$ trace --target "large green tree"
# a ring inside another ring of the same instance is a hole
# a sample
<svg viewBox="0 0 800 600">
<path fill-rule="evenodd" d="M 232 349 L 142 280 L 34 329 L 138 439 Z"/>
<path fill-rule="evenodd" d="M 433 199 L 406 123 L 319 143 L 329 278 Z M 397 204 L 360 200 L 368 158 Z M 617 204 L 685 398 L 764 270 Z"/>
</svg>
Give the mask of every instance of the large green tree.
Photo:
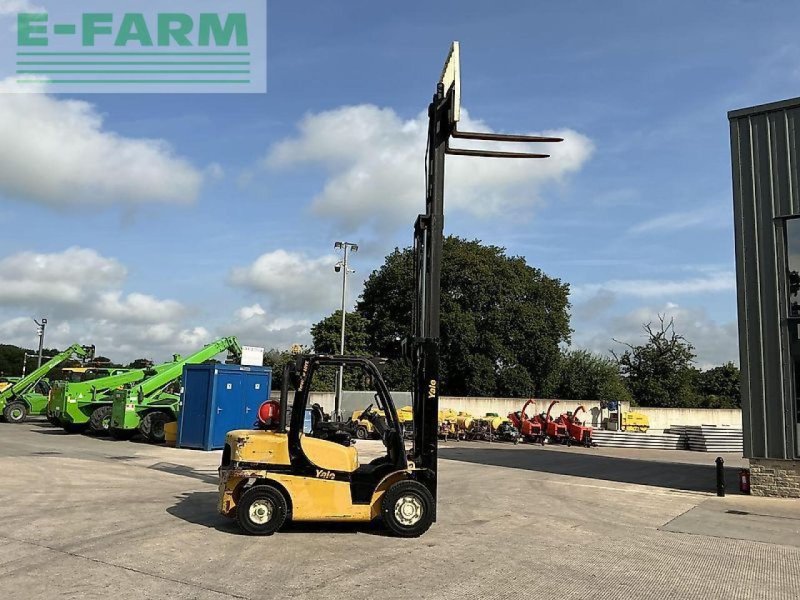
<svg viewBox="0 0 800 600">
<path fill-rule="evenodd" d="M 132 369 L 146 369 L 153 366 L 154 362 L 152 360 L 145 358 L 137 358 L 126 365 L 125 368 Z"/>
<path fill-rule="evenodd" d="M 315 352 L 323 354 L 339 354 L 341 338 L 341 325 L 342 315 L 341 310 L 337 310 L 311 327 L 311 333 Z M 367 321 L 359 312 L 348 312 L 345 321 L 345 349 L 347 354 L 358 355 L 365 355 L 369 354 L 368 345 Z"/>
<path fill-rule="evenodd" d="M 341 339 L 341 310 L 338 310 L 311 327 L 311 333 L 315 352 L 323 354 L 339 354 Z M 366 319 L 359 312 L 348 312 L 345 321 L 345 353 L 349 355 L 366 356 L 371 354 L 369 349 Z M 334 391 L 337 369 L 332 367 L 323 367 L 315 377 L 312 385 L 314 390 L 323 391 Z M 371 389 L 370 384 L 365 381 L 363 372 L 356 369 L 344 369 L 344 389 L 359 390 Z"/>
<path fill-rule="evenodd" d="M 23 357 L 26 351 L 25 349 L 12 345 L 5 345 L 0 345 L 0 376 L 20 376 L 22 369 Z"/>
<path fill-rule="evenodd" d="M 568 285 L 527 264 L 524 258 L 506 255 L 504 248 L 450 236 L 445 239 L 443 249 L 441 315 L 441 393 L 451 395 L 478 395 L 527 396 L 541 393 L 547 379 L 559 360 L 559 344 L 570 341 Z M 399 339 L 409 335 L 414 294 L 412 250 L 408 248 L 390 253 L 382 267 L 372 273 L 366 282 L 358 310 L 365 318 L 370 350 L 383 356 L 397 356 Z M 392 387 L 408 388 L 408 373 L 394 361 L 387 368 L 385 376 Z"/>
<path fill-rule="evenodd" d="M 14 345 L 0 344 L 0 376 L 15 377 L 22 375 L 23 358 L 25 353 L 38 355 L 36 350 L 22 348 Z M 43 349 L 43 363 L 59 352 L 58 349 Z M 28 357 L 27 362 L 26 373 L 30 373 L 37 365 L 37 359 L 34 357 Z"/>
<path fill-rule="evenodd" d="M 741 408 L 740 381 L 740 370 L 733 363 L 729 362 L 721 366 L 714 367 L 705 371 L 701 371 L 696 374 L 696 390 L 700 397 L 700 406 L 711 408 Z"/>
<path fill-rule="evenodd" d="M 545 396 L 554 398 L 580 400 L 621 401 L 631 401 L 631 395 L 620 375 L 619 366 L 616 361 L 604 356 L 597 355 L 585 350 L 570 350 L 563 353 L 556 368 L 549 379 Z"/>
<path fill-rule="evenodd" d="M 271 386 L 273 390 L 280 390 L 282 386 L 284 368 L 286 364 L 293 362 L 296 358 L 288 351 L 283 351 L 276 349 L 270 349 L 264 352 L 264 366 L 272 368 L 272 382 Z"/>
<path fill-rule="evenodd" d="M 661 407 L 680 407 L 696 405 L 698 400 L 695 389 L 694 348 L 684 337 L 676 332 L 673 320 L 666 321 L 665 317 L 659 316 L 659 325 L 648 323 L 643 326 L 648 338 L 644 344 L 634 345 L 625 342 L 627 349 L 617 359 L 622 373 L 626 380 L 635 402 L 642 406 Z"/>
</svg>

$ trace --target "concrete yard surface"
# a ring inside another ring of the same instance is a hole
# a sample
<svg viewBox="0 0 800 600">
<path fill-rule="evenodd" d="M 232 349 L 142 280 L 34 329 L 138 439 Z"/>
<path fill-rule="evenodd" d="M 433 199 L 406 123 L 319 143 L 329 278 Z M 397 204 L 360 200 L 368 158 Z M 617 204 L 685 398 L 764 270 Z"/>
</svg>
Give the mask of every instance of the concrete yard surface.
<svg viewBox="0 0 800 600">
<path fill-rule="evenodd" d="M 298 524 L 266 539 L 241 535 L 234 522 L 216 514 L 218 452 L 207 453 L 67 434 L 40 421 L 19 425 L 0 425 L 0 599 L 100 598 L 127 599 L 322 598 L 419 598 L 688 599 L 795 599 L 800 589 L 800 502 L 763 499 L 733 494 L 721 499 L 714 496 L 714 455 L 678 452 L 526 446 L 461 442 L 441 444 L 439 520 L 425 536 L 409 540 L 389 537 L 379 526 Z M 734 492 L 740 457 L 727 456 L 728 490 Z M 361 453 L 375 455 L 379 442 L 359 443 Z"/>
</svg>

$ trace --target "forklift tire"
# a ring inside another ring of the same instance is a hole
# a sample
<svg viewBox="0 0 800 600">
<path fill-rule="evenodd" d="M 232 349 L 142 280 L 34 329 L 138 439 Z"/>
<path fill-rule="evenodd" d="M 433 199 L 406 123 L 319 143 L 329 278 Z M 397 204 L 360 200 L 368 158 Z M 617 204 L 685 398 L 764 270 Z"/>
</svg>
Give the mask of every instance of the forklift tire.
<svg viewBox="0 0 800 600">
<path fill-rule="evenodd" d="M 6 405 L 3 411 L 3 418 L 9 423 L 19 424 L 25 421 L 28 413 L 28 408 L 23 402 L 13 402 Z"/>
<path fill-rule="evenodd" d="M 162 411 L 154 411 L 147 414 L 143 417 L 139 426 L 140 433 L 146 438 L 148 442 L 158 444 L 165 442 L 165 425 L 172 420 L 169 415 Z"/>
<path fill-rule="evenodd" d="M 286 499 L 279 490 L 269 485 L 257 485 L 244 492 L 240 498 L 236 508 L 236 519 L 240 527 L 247 533 L 253 535 L 272 535 L 282 527 L 287 517 L 288 509 Z"/>
<path fill-rule="evenodd" d="M 368 439 L 369 433 L 366 427 L 361 425 L 356 428 L 355 432 L 355 436 L 357 439 L 364 440 Z"/>
<path fill-rule="evenodd" d="M 108 405 L 104 405 L 95 409 L 92 413 L 89 420 L 89 433 L 96 435 L 107 434 L 110 428 L 112 412 L 112 406 Z"/>
<path fill-rule="evenodd" d="M 427 531 L 433 522 L 435 506 L 434 500 L 429 490 L 419 482 L 411 480 L 404 480 L 391 485 L 384 495 L 381 504 L 381 511 L 384 523 L 395 536 L 409 538 L 418 537 Z"/>
</svg>

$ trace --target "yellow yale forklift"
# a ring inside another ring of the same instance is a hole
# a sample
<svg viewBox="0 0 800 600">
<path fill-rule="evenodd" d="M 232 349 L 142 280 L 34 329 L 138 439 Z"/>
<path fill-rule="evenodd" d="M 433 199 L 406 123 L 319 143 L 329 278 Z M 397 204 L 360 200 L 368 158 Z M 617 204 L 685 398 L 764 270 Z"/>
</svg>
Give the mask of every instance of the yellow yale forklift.
<svg viewBox="0 0 800 600">
<path fill-rule="evenodd" d="M 426 213 L 416 218 L 414 239 L 415 289 L 411 334 L 401 345 L 413 374 L 413 444 L 407 452 L 393 399 L 374 361 L 363 357 L 331 355 L 302 355 L 285 373 L 280 403 L 266 402 L 260 412 L 261 430 L 241 430 L 228 432 L 220 469 L 219 512 L 235 519 L 246 533 L 266 536 L 279 530 L 286 521 L 368 522 L 380 518 L 393 534 L 404 537 L 421 536 L 436 519 L 439 380 L 440 292 L 443 233 L 444 166 L 446 154 L 502 158 L 548 158 L 547 154 L 537 154 L 449 148 L 450 138 L 504 142 L 561 142 L 561 138 L 458 132 L 460 106 L 459 46 L 454 42 L 429 109 L 428 145 L 426 155 Z M 302 430 L 313 376 L 323 367 L 359 369 L 374 382 L 376 408 L 384 412 L 381 419 L 370 406 L 362 414 L 380 434 L 387 454 L 361 465 L 356 447 L 313 437 Z M 290 378 L 295 388 L 291 417 L 287 419 Z"/>
</svg>

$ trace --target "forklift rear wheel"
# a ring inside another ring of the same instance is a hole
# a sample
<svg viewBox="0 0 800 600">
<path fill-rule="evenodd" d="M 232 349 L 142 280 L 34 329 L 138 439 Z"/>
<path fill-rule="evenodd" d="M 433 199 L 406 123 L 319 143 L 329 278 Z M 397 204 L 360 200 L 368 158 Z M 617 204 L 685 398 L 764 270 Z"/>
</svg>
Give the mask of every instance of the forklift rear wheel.
<svg viewBox="0 0 800 600">
<path fill-rule="evenodd" d="M 418 537 L 429 529 L 433 521 L 435 503 L 430 491 L 421 483 L 411 480 L 403 480 L 392 485 L 385 494 L 382 500 L 381 509 L 383 520 L 392 533 L 400 537 Z"/>
<path fill-rule="evenodd" d="M 14 423 L 16 424 L 21 423 L 26 419 L 28 412 L 27 406 L 23 403 L 19 402 L 13 402 L 5 406 L 3 412 L 3 416 L 8 423 Z"/>
<path fill-rule="evenodd" d="M 110 427 L 112 412 L 112 407 L 108 405 L 97 407 L 91 414 L 89 422 L 89 431 L 94 434 L 107 434 Z"/>
<path fill-rule="evenodd" d="M 367 428 L 363 426 L 358 426 L 355 431 L 356 438 L 363 440 L 368 439 L 369 435 Z"/>
<path fill-rule="evenodd" d="M 252 535 L 271 535 L 282 527 L 287 517 L 288 509 L 286 500 L 280 491 L 270 485 L 256 485 L 243 493 L 236 508 L 236 519 L 242 529 Z"/>
<path fill-rule="evenodd" d="M 143 436 L 151 443 L 165 443 L 165 425 L 172 419 L 165 413 L 161 411 L 155 411 L 149 413 L 142 418 L 139 429 Z"/>
</svg>

